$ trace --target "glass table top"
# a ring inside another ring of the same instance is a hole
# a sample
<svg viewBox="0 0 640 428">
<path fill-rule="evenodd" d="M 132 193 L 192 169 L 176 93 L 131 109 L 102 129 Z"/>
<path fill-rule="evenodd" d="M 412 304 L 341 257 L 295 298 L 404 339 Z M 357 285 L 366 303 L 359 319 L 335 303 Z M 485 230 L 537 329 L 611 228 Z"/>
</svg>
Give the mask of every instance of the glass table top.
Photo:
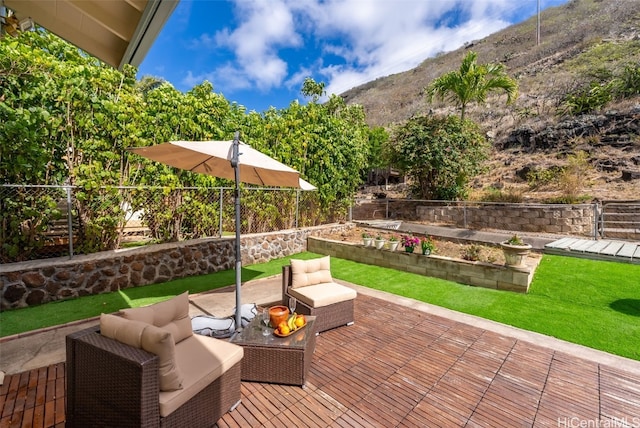
<svg viewBox="0 0 640 428">
<path fill-rule="evenodd" d="M 266 326 L 263 324 L 260 316 L 256 316 L 242 331 L 234 333 L 230 340 L 231 343 L 242 345 L 297 348 L 304 349 L 311 335 L 316 335 L 313 326 L 316 316 L 305 316 L 307 322 L 305 326 L 299 329 L 287 337 L 279 337 L 273 334 L 274 329 Z M 262 334 L 265 330 L 269 331 L 267 335 Z"/>
</svg>

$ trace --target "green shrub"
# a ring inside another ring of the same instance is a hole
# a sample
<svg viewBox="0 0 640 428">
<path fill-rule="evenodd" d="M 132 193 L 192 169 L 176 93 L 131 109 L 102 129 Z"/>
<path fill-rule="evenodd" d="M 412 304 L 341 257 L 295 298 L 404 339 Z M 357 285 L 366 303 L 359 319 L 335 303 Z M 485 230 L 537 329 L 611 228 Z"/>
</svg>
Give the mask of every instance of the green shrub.
<svg viewBox="0 0 640 428">
<path fill-rule="evenodd" d="M 580 151 L 573 155 L 567 155 L 567 165 L 563 168 L 559 178 L 559 186 L 564 198 L 569 201 L 575 201 L 579 199 L 578 195 L 584 182 L 584 178 L 589 170 L 590 169 L 590 165 L 588 161 L 588 154 L 584 151 Z"/>
<path fill-rule="evenodd" d="M 461 257 L 465 260 L 472 261 L 478 261 L 480 260 L 481 250 L 481 246 L 475 244 L 471 244 L 471 245 L 466 246 L 463 248 Z"/>
<path fill-rule="evenodd" d="M 640 94 L 640 65 L 630 65 L 625 67 L 620 77 L 614 81 L 616 95 L 620 98 L 628 98 Z"/>
<path fill-rule="evenodd" d="M 562 170 L 561 168 L 556 166 L 551 167 L 546 169 L 536 169 L 532 170 L 527 173 L 527 183 L 531 189 L 536 189 L 542 186 L 551 184 L 556 182 Z"/>
<path fill-rule="evenodd" d="M 611 82 L 603 84 L 598 82 L 591 82 L 588 87 L 582 87 L 572 93 L 566 95 L 559 112 L 563 115 L 576 115 L 594 112 L 603 107 L 613 99 L 614 89 L 615 85 Z"/>
<path fill-rule="evenodd" d="M 484 189 L 484 193 L 481 198 L 481 201 L 486 202 L 498 202 L 515 203 L 519 203 L 523 201 L 523 197 L 521 192 L 519 190 L 510 188 L 504 189 L 500 189 L 493 187 L 489 187 Z"/>
</svg>

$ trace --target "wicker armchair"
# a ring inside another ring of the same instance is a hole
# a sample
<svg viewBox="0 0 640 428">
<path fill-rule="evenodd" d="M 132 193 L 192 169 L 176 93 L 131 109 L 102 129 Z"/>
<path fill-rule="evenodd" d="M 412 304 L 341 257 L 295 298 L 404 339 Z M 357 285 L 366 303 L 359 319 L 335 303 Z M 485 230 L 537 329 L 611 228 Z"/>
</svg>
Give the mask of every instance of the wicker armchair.
<svg viewBox="0 0 640 428">
<path fill-rule="evenodd" d="M 67 367 L 67 404 L 66 427 L 190 427 L 212 427 L 221 416 L 235 407 L 240 402 L 240 375 L 241 361 L 235 364 L 184 404 L 165 417 L 160 417 L 158 359 L 156 355 L 101 335 L 97 326 L 71 334 L 66 337 Z"/>
<path fill-rule="evenodd" d="M 335 298 L 335 302 L 328 304 L 314 305 L 314 299 L 304 294 L 305 286 L 296 285 L 294 279 L 294 271 L 291 265 L 285 265 L 282 269 L 282 287 L 283 301 L 286 306 L 289 297 L 293 297 L 297 298 L 296 312 L 317 317 L 315 323 L 317 332 L 322 332 L 339 326 L 350 325 L 354 323 L 354 304 L 356 292 L 349 288 L 333 282 L 329 274 L 319 282 L 312 280 L 312 287 L 319 288 L 325 286 L 339 293 L 341 297 Z M 311 261 L 311 265 L 315 265 L 315 260 L 322 260 L 327 263 L 324 267 L 328 269 L 328 256 L 321 259 L 315 259 Z M 292 264 L 293 263 L 302 261 L 291 260 Z M 314 276 L 313 271 L 309 275 Z M 326 280 L 330 282 L 323 282 Z"/>
</svg>

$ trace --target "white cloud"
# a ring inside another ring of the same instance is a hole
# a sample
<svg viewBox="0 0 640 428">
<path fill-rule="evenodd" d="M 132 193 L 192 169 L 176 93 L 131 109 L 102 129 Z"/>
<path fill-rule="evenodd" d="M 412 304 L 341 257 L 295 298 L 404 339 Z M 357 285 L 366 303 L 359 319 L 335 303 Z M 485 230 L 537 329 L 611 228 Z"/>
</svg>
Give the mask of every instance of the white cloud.
<svg viewBox="0 0 640 428">
<path fill-rule="evenodd" d="M 224 90 L 246 89 L 252 87 L 265 92 L 283 85 L 289 89 L 310 75 L 323 76 L 315 80 L 327 80 L 327 93 L 341 93 L 353 87 L 383 76 L 407 70 L 439 52 L 452 50 L 469 41 L 482 38 L 509 25 L 514 15 L 523 13 L 527 16 L 535 14 L 536 0 L 280 0 L 234 0 L 237 27 L 220 30 L 212 37 L 204 33 L 193 43 L 199 47 L 215 45 L 215 49 L 227 48 L 233 52 L 233 59 L 214 71 L 200 76 L 188 75 L 185 81 L 195 81 L 205 76 Z M 288 64 L 286 55 L 293 51 L 301 58 L 302 63 Z M 560 2 L 566 0 L 542 0 Z M 307 51 L 305 43 L 311 44 Z"/>
<path fill-rule="evenodd" d="M 481 38 L 510 24 L 501 16 L 512 14 L 523 3 L 510 0 L 443 0 L 435 1 L 413 0 L 331 0 L 307 5 L 309 11 L 308 18 L 314 21 L 314 31 L 319 39 L 326 38 L 333 39 L 337 33 L 341 38 L 324 46 L 325 52 L 344 58 L 345 64 L 327 67 L 318 71 L 328 78 L 327 92 L 339 94 L 353 87 L 383 76 L 407 70 L 416 66 L 425 59 L 443 51 L 453 50 L 468 41 Z M 446 23 L 456 25 L 451 29 Z"/>
<path fill-rule="evenodd" d="M 272 87 L 280 85 L 287 76 L 288 70 L 287 63 L 278 56 L 278 49 L 299 46 L 303 40 L 295 33 L 294 17 L 291 11 L 284 2 L 273 0 L 260 0 L 250 1 L 236 0 L 237 15 L 241 20 L 240 25 L 233 30 L 225 29 L 218 32 L 215 37 L 218 46 L 227 47 L 233 50 L 237 65 L 236 75 L 242 76 L 262 90 L 266 90 Z M 225 70 L 225 74 L 229 74 L 229 70 Z"/>
</svg>

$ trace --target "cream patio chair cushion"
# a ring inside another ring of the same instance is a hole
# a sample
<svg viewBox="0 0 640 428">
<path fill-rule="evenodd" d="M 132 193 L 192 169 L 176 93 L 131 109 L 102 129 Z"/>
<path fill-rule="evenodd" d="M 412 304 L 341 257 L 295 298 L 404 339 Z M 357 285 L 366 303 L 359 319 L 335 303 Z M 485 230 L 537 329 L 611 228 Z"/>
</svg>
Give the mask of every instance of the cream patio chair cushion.
<svg viewBox="0 0 640 428">
<path fill-rule="evenodd" d="M 189 303 L 188 292 L 185 292 L 168 300 L 144 307 L 123 309 L 122 313 L 125 319 L 140 321 L 165 329 L 171 333 L 176 344 L 193 335 L 191 320 L 189 316 Z"/>
<path fill-rule="evenodd" d="M 294 288 L 290 290 L 290 295 L 310 306 L 316 308 L 327 306 L 333 304 L 357 298 L 357 291 L 334 282 L 328 282 L 304 287 Z"/>
<path fill-rule="evenodd" d="M 290 260 L 291 272 L 291 286 L 289 294 L 309 306 L 315 308 L 326 306 L 348 300 L 355 299 L 357 295 L 356 291 L 352 289 L 334 282 L 330 270 L 330 256 L 323 257 L 309 260 L 298 260 L 294 259 Z"/>
<path fill-rule="evenodd" d="M 182 389 L 183 377 L 176 364 L 175 345 L 172 334 L 168 331 L 150 324 L 138 321 L 128 320 L 118 316 L 103 313 L 100 318 L 100 334 L 139 349 L 143 349 L 158 356 L 159 362 L 159 382 L 161 391 L 172 391 Z"/>
<path fill-rule="evenodd" d="M 292 276 L 292 282 L 291 287 L 295 289 L 296 288 L 325 283 L 332 283 L 333 281 L 330 270 L 330 256 L 308 260 L 298 260 L 294 259 L 290 260 Z"/>
</svg>

